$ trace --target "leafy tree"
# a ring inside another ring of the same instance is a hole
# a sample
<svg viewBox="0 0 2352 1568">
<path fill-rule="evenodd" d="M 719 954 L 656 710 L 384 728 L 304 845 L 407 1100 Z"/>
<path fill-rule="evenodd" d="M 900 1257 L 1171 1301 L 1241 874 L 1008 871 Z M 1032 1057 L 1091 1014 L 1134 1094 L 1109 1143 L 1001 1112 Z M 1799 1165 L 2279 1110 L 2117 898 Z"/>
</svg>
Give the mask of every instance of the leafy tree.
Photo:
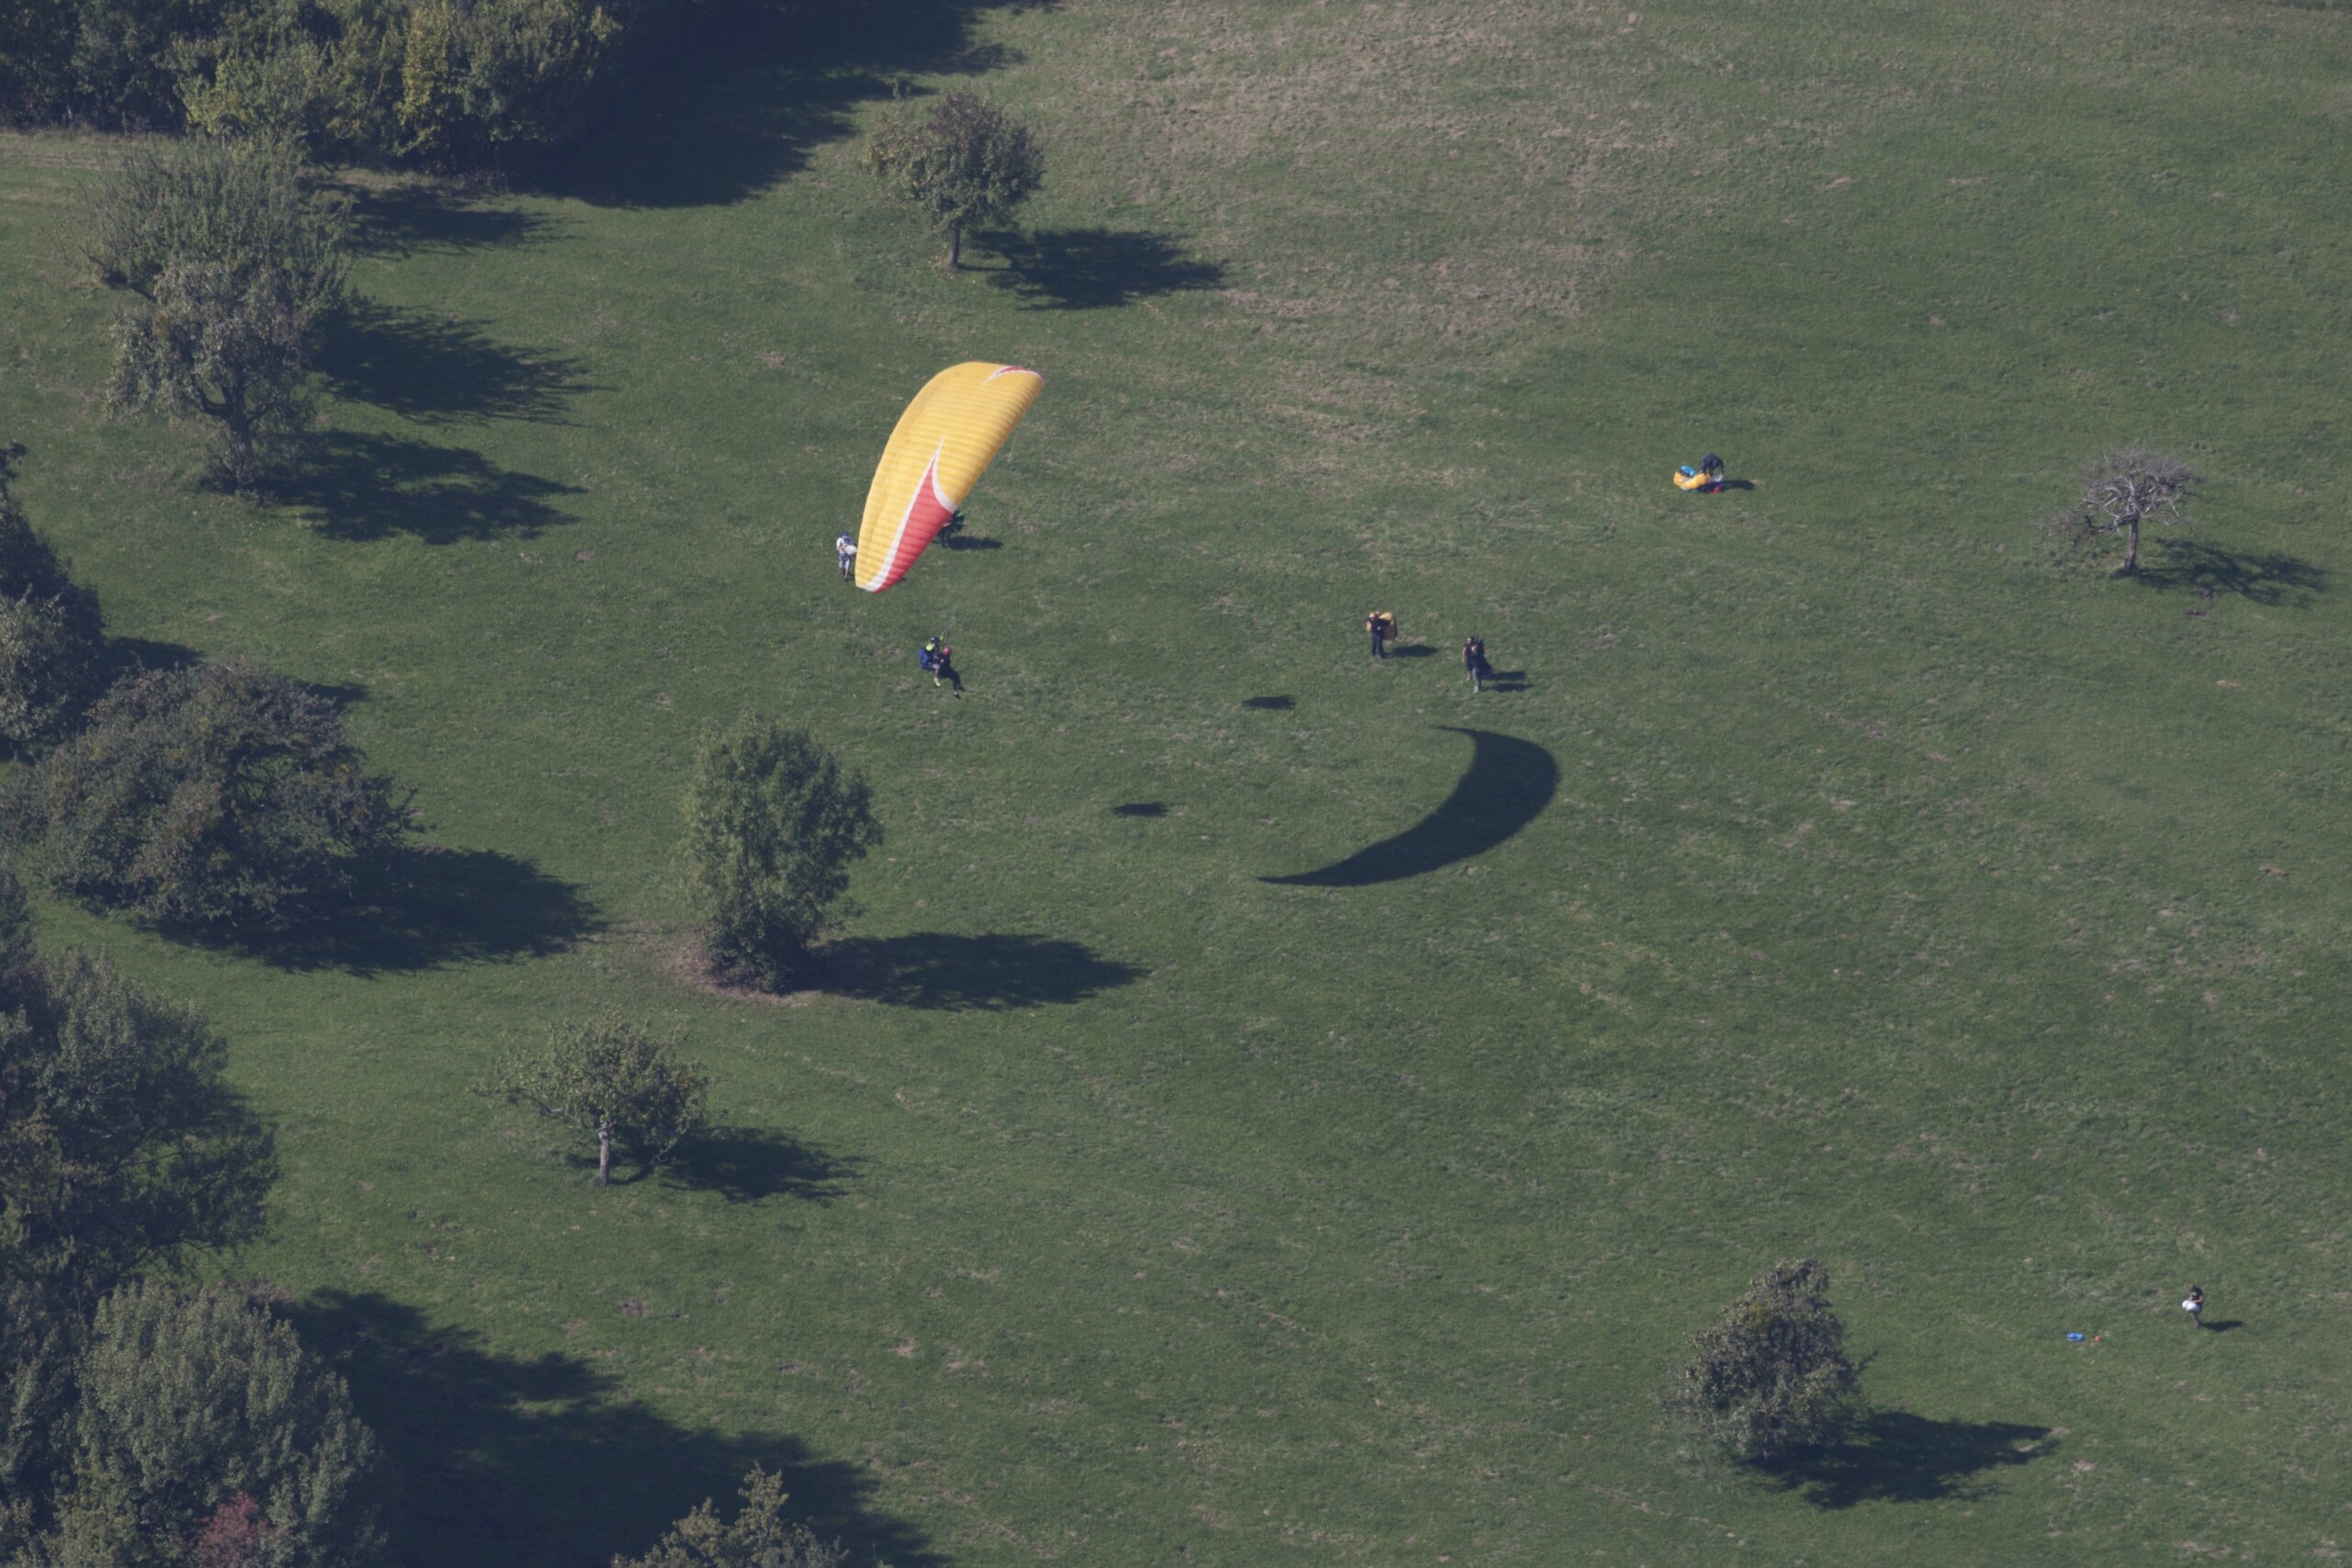
<svg viewBox="0 0 2352 1568">
<path fill-rule="evenodd" d="M 594 1136 L 598 1149 L 597 1185 L 607 1185 L 616 1145 L 630 1155 L 641 1169 L 658 1168 L 682 1142 L 705 1125 L 707 1081 L 696 1067 L 679 1060 L 671 1045 L 653 1038 L 646 1025 L 606 1016 L 584 1024 L 569 1022 L 554 1027 L 544 1051 L 517 1050 L 479 1091 L 502 1095 L 511 1103 L 528 1104 L 540 1115 Z"/>
<path fill-rule="evenodd" d="M 99 1305 L 79 1365 L 70 1490 L 58 1506 L 53 1557 L 65 1562 L 102 1562 L 126 1568 L 179 1568 L 201 1552 L 223 1564 L 300 1564 L 307 1568 L 362 1568 L 384 1560 L 379 1517 L 383 1465 L 373 1433 L 354 1414 L 344 1380 L 306 1354 L 289 1327 L 225 1290 L 186 1294 L 158 1281 L 128 1284 Z"/>
<path fill-rule="evenodd" d="M 442 168 L 477 161 L 509 144 L 548 144 L 579 130 L 588 108 L 618 65 L 613 47 L 624 29 L 612 9 L 587 0 L 424 0 L 409 8 L 398 111 L 402 150 Z"/>
<path fill-rule="evenodd" d="M 0 1280 L 57 1284 L 88 1300 L 139 1267 L 173 1261 L 189 1247 L 228 1246 L 257 1235 L 275 1165 L 270 1136 L 222 1082 L 226 1047 L 202 1017 L 185 1006 L 155 998 L 114 973 L 105 961 L 69 952 L 51 958 L 17 957 L 0 978 Z M 0 921 L 22 931 L 24 901 L 12 878 L 0 881 Z"/>
<path fill-rule="evenodd" d="M 222 8 L 220 0 L 0 0 L 0 118 L 27 122 L 62 119 L 110 130 L 172 129 L 179 122 L 171 59 L 175 40 L 206 25 Z"/>
<path fill-rule="evenodd" d="M 947 265 L 958 267 L 964 231 L 1001 223 L 1035 191 L 1045 175 L 1042 150 L 1033 132 L 1001 108 L 968 91 L 956 90 L 933 99 L 928 107 L 903 110 L 883 120 L 865 144 L 865 163 L 893 193 L 918 209 L 948 241 Z"/>
<path fill-rule="evenodd" d="M 61 891 L 93 907 L 123 908 L 165 925 L 254 931 L 280 928 L 354 885 L 356 867 L 388 860 L 411 823 L 389 777 L 367 773 L 333 705 L 293 682 L 242 660 L 127 677 L 97 704 L 81 733 L 46 756 L 22 782 L 10 804 L 11 829 L 32 867 Z"/>
<path fill-rule="evenodd" d="M 69 1292 L 51 1281 L 0 1279 L 0 1562 L 18 1563 L 51 1521 L 52 1495 L 69 1468 L 75 1366 L 86 1341 L 86 1322 L 74 1309 Z"/>
<path fill-rule="evenodd" d="M 2120 536 L 2125 544 L 2120 576 L 2138 572 L 2142 527 L 2180 523 L 2184 507 L 2191 501 L 2202 478 L 2176 459 L 2142 446 L 2111 451 L 2085 466 L 2078 500 L 2051 521 L 2048 528 L 2064 549 L 2079 554 L 2097 547 L 2101 541 Z"/>
<path fill-rule="evenodd" d="M 323 320 L 344 303 L 346 283 L 343 214 L 305 188 L 300 156 L 289 142 L 196 138 L 136 150 L 99 189 L 90 208 L 88 253 L 103 276 L 135 296 L 118 320 L 112 404 L 127 413 L 152 408 L 209 419 L 218 428 L 216 465 L 225 481 L 240 489 L 254 487 L 311 419 L 310 370 L 314 340 Z"/>
<path fill-rule="evenodd" d="M 1758 1462 L 1834 1439 L 1850 1411 L 1858 1390 L 1857 1372 L 1842 1352 L 1843 1328 L 1826 1301 L 1827 1271 L 1818 1260 L 1808 1258 L 1795 1263 L 1781 1262 L 1757 1275 L 1748 1292 L 1729 1305 L 1719 1323 L 1696 1337 L 1697 1356 L 1684 1368 L 1668 1403 L 1702 1436 L 1743 1462 Z"/>
<path fill-rule="evenodd" d="M 96 1303 L 137 1269 L 175 1266 L 191 1250 L 236 1245 L 257 1235 L 274 1168 L 270 1136 L 222 1084 L 223 1044 L 193 1010 L 152 997 L 114 974 L 103 962 L 71 953 L 46 958 L 33 951 L 21 889 L 0 871 L 0 1562 L 144 1562 L 129 1554 L 63 1555 L 52 1533 L 80 1461 L 76 1447 Z"/>
<path fill-rule="evenodd" d="M 806 731 L 747 711 L 729 728 L 710 728 L 703 736 L 684 804 L 690 884 L 713 972 L 775 988 L 804 977 L 814 964 L 810 948 L 834 922 L 848 885 L 849 865 L 882 841 L 882 828 L 872 813 L 872 790 L 862 773 L 844 771 L 835 757 Z"/>
<path fill-rule="evenodd" d="M 678 1523 L 656 1548 L 639 1558 L 615 1557 L 612 1568 L 837 1568 L 846 1561 L 839 1548 L 822 1543 L 805 1526 L 786 1519 L 782 1511 L 787 1500 L 781 1476 L 753 1466 L 740 1491 L 744 1505 L 732 1521 L 722 1521 L 708 1498 Z"/>
<path fill-rule="evenodd" d="M 20 748 L 51 738 L 71 723 L 101 685 L 106 637 L 96 594 L 74 582 L 47 539 L 33 528 L 7 489 L 12 468 L 24 448 L 14 445 L 0 449 L 0 740 Z"/>
</svg>

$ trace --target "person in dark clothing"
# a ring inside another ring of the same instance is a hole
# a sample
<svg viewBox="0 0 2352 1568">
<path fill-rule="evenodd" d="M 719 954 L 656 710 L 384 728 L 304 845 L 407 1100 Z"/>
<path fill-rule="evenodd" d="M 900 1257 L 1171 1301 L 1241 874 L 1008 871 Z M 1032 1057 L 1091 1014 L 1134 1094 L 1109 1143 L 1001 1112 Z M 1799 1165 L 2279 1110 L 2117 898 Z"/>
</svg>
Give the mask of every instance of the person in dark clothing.
<svg viewBox="0 0 2352 1568">
<path fill-rule="evenodd" d="M 1487 660 L 1482 638 L 1474 635 L 1465 640 L 1463 649 L 1463 663 L 1472 681 L 1474 693 L 1483 691 L 1483 681 L 1491 676 L 1492 671 Z"/>
<path fill-rule="evenodd" d="M 1383 611 L 1373 611 L 1367 615 L 1366 628 L 1370 637 L 1372 657 L 1378 660 L 1385 658 L 1385 643 L 1396 637 L 1397 624 L 1392 614 Z"/>
<path fill-rule="evenodd" d="M 960 698 L 963 687 L 960 678 L 952 662 L 952 647 L 943 638 L 937 640 L 937 647 L 933 656 L 933 670 L 935 686 L 944 683 L 952 686 L 954 695 Z"/>
<path fill-rule="evenodd" d="M 2201 1287 L 2192 1285 L 2182 1303 L 2183 1309 L 2187 1312 L 2193 1325 L 2201 1327 L 2204 1324 L 2202 1315 L 2205 1299 Z"/>
</svg>

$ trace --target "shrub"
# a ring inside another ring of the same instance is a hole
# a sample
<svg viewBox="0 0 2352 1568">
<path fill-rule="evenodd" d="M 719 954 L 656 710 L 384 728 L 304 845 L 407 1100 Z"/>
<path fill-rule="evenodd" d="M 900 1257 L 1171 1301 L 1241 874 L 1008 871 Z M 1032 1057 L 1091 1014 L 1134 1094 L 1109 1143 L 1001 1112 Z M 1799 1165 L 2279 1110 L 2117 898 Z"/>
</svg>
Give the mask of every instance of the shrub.
<svg viewBox="0 0 2352 1568">
<path fill-rule="evenodd" d="M 676 1525 L 655 1549 L 639 1558 L 615 1557 L 612 1568 L 838 1568 L 845 1560 L 839 1549 L 820 1542 L 805 1526 L 786 1519 L 782 1510 L 787 1499 L 780 1476 L 753 1466 L 740 1491 L 744 1505 L 732 1521 L 721 1521 L 709 1498 Z"/>
<path fill-rule="evenodd" d="M 969 92 L 958 90 L 943 95 L 926 107 L 899 111 L 882 121 L 865 145 L 865 163 L 894 194 L 918 209 L 948 241 L 948 267 L 959 266 L 961 240 L 966 230 L 1001 223 L 1036 189 L 1044 175 L 1043 152 L 1031 130 L 1000 107 Z"/>
<path fill-rule="evenodd" d="M 344 1381 L 306 1354 L 290 1328 L 226 1291 L 185 1294 L 159 1282 L 138 1281 L 111 1295 L 97 1309 L 78 1372 L 72 1491 L 59 1507 L 58 1560 L 178 1568 L 209 1546 L 219 1562 L 303 1564 L 305 1568 L 360 1568 L 383 1561 L 379 1497 L 384 1471 L 375 1438 L 354 1413 Z M 243 1556 L 222 1554 L 242 1545 L 256 1549 Z"/>
<path fill-rule="evenodd" d="M 1834 1440 L 1851 1409 L 1858 1385 L 1856 1371 L 1842 1353 L 1843 1328 L 1826 1300 L 1826 1270 L 1818 1260 L 1778 1263 L 1757 1276 L 1749 1291 L 1730 1305 L 1717 1324 L 1695 1337 L 1698 1354 L 1684 1369 L 1668 1404 L 1687 1418 L 1697 1435 L 1745 1463 L 1764 1461 Z"/>
<path fill-rule="evenodd" d="M 126 909 L 158 924 L 252 931 L 278 929 L 355 885 L 355 869 L 389 859 L 410 824 L 389 777 L 367 773 L 333 705 L 295 682 L 241 660 L 129 677 L 99 701 L 82 733 L 50 753 L 21 783 L 11 804 L 11 828 L 31 867 L 61 891 L 92 907 Z"/>
<path fill-rule="evenodd" d="M 51 739 L 74 721 L 101 684 L 105 649 L 103 625 L 96 594 L 74 582 L 50 543 L 32 527 L 7 488 L 13 462 L 22 447 L 0 448 L 0 740 L 19 748 Z"/>
<path fill-rule="evenodd" d="M 882 829 L 872 812 L 872 790 L 862 774 L 844 772 L 838 760 L 806 731 L 747 712 L 732 727 L 705 731 L 684 804 L 690 882 L 707 958 L 715 974 L 775 988 L 806 978 L 813 966 L 812 946 L 842 913 L 850 864 L 882 841 Z"/>
<path fill-rule="evenodd" d="M 516 1051 L 481 1091 L 503 1095 L 510 1103 L 528 1103 L 544 1118 L 554 1120 L 595 1137 L 598 1151 L 597 1185 L 607 1185 L 616 1145 L 631 1155 L 642 1169 L 657 1168 L 678 1145 L 704 1126 L 707 1082 L 696 1067 L 679 1061 L 671 1046 L 653 1038 L 645 1025 L 608 1017 L 585 1024 L 562 1023 L 553 1030 L 545 1051 Z"/>
<path fill-rule="evenodd" d="M 311 419 L 310 367 L 316 330 L 344 301 L 346 282 L 344 215 L 306 189 L 299 156 L 286 142 L 228 141 L 200 137 L 136 151 L 97 191 L 89 212 L 87 251 L 104 278 L 136 296 L 118 319 L 112 404 L 126 413 L 152 408 L 208 419 L 218 427 L 217 468 L 232 488 L 254 487 Z"/>
</svg>

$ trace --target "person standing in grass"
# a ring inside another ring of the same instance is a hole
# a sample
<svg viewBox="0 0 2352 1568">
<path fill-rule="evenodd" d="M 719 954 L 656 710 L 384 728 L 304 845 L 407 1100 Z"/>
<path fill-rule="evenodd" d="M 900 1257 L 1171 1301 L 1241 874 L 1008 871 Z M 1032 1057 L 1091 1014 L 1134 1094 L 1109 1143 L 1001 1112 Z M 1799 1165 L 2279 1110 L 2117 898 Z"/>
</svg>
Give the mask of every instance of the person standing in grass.
<svg viewBox="0 0 2352 1568">
<path fill-rule="evenodd" d="M 1463 651 L 1463 663 L 1472 681 L 1474 693 L 1483 691 L 1483 680 L 1491 675 L 1491 668 L 1487 660 L 1482 638 L 1474 634 L 1464 641 Z"/>
<path fill-rule="evenodd" d="M 1375 610 L 1367 614 L 1366 628 L 1370 637 L 1372 658 L 1385 660 L 1386 643 L 1395 637 L 1396 631 L 1396 623 L 1393 615 L 1387 612 Z"/>
<path fill-rule="evenodd" d="M 944 683 L 951 684 L 955 697 L 960 698 L 963 687 L 960 678 L 952 662 L 952 646 L 944 637 L 934 639 L 936 648 L 932 667 L 935 686 Z"/>
<path fill-rule="evenodd" d="M 846 534 L 837 536 L 836 544 L 837 564 L 843 581 L 854 581 L 856 554 L 855 545 Z"/>
<path fill-rule="evenodd" d="M 2193 1325 L 2201 1327 L 2203 1324 L 2204 1293 L 2199 1286 L 2192 1285 L 2186 1299 L 2182 1303 L 2182 1306 Z"/>
</svg>

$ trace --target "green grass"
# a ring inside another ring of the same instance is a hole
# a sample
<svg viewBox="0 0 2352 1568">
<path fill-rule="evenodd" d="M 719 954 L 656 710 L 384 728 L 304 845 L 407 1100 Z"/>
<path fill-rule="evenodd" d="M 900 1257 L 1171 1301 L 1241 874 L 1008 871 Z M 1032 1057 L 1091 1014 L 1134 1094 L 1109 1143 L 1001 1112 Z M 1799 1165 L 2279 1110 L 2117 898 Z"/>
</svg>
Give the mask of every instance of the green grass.
<svg viewBox="0 0 2352 1568">
<path fill-rule="evenodd" d="M 216 1267 L 283 1282 L 404 1466 L 416 1562 L 598 1562 L 762 1460 L 824 1528 L 895 1563 L 1960 1562 L 2325 1561 L 2347 1535 L 2346 1032 L 2344 502 L 2352 39 L 2340 14 L 2267 5 L 1668 5 L 1601 11 L 1538 3 L 1138 7 L 1073 0 L 961 17 L 937 6 L 707 85 L 628 162 L 495 201 L 380 182 L 320 468 L 299 503 L 259 511 L 198 493 L 186 435 L 99 417 L 107 303 L 72 260 L 70 203 L 107 147 L 50 136 L 0 142 L 0 433 L 30 446 L 19 492 L 130 635 L 349 688 L 352 725 L 431 820 L 435 896 L 375 945 L 260 956 L 187 949 L 61 906 L 44 924 L 209 1009 L 286 1155 L 271 1240 Z M 752 704 L 803 720 L 873 773 L 891 838 L 866 867 L 842 991 L 763 1003 L 709 996 L 681 978 L 675 805 L 697 727 Z M 1684 1340 L 1775 1256 L 1822 1255 L 1882 1415 L 1877 1444 L 1780 1488 L 1700 1464 L 1654 1404 Z M 595 1192 L 540 1131 L 466 1090 L 504 1045 L 605 1003 L 677 1029 L 716 1078 L 725 1165 Z M 857 171 L 850 135 L 894 71 L 943 72 L 956 56 L 1047 135 L 1055 177 L 1015 241 L 954 277 Z M 962 357 L 1035 365 L 1048 389 L 973 508 L 989 548 L 933 555 L 878 600 L 843 591 L 829 556 L 901 399 Z M 2088 454 L 2132 440 L 2178 449 L 2212 476 L 2195 548 L 2165 545 L 2140 583 L 2049 565 L 2032 533 Z M 1408 880 L 1339 888 L 1274 884 L 1410 828 L 1452 791 L 1474 748 L 1447 726 L 1489 729 L 1549 753 L 1557 795 L 1510 841 Z M 1354 628 L 1377 602 L 1438 653 L 1372 668 Z M 1474 628 L 1527 689 L 1470 697 L 1450 649 Z M 972 689 L 959 705 L 914 678 L 912 649 L 949 630 Z M 1665 477 L 1712 446 L 1754 490 L 1686 498 Z M 2233 1332 L 2194 1336 L 2173 1304 L 2193 1280 Z"/>
</svg>

